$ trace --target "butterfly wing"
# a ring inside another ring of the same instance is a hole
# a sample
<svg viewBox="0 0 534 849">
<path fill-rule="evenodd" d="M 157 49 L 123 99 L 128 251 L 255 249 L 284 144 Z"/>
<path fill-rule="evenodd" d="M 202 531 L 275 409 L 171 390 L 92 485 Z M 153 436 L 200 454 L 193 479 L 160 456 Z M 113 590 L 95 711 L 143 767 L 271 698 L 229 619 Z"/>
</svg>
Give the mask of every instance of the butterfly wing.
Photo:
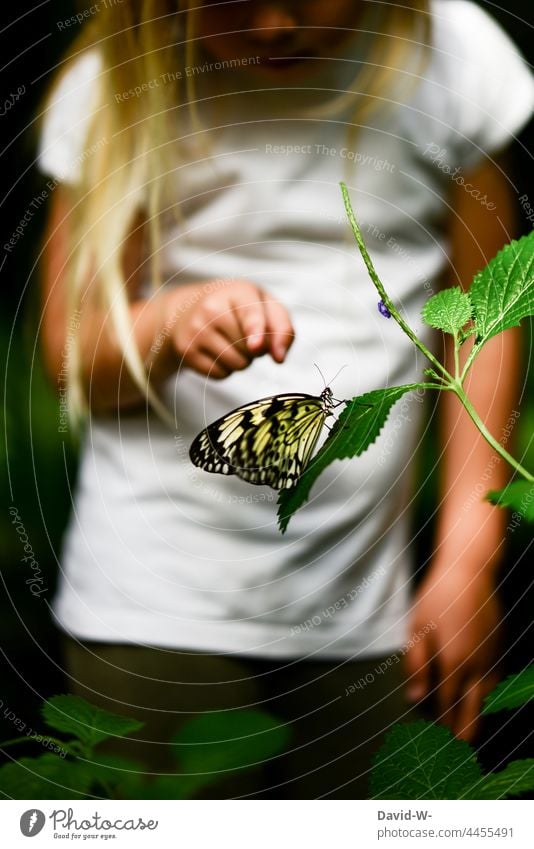
<svg viewBox="0 0 534 849">
<path fill-rule="evenodd" d="M 266 412 L 272 404 L 273 398 L 265 398 L 237 408 L 233 410 L 210 425 L 197 436 L 190 447 L 190 458 L 195 465 L 209 472 L 231 475 L 238 473 L 233 464 L 233 457 L 239 440 L 243 438 L 247 429 L 261 424 Z"/>
<path fill-rule="evenodd" d="M 254 484 L 266 484 L 275 489 L 291 488 L 297 481 L 307 464 L 321 432 L 325 417 L 320 399 L 312 396 L 306 396 L 299 398 L 282 399 L 278 398 L 273 399 L 273 408 L 258 427 L 248 430 L 235 446 L 234 462 L 238 468 L 237 474 L 243 479 Z"/>
<path fill-rule="evenodd" d="M 238 408 L 232 411 L 209 426 L 196 437 L 190 449 L 190 456 L 194 464 L 210 472 L 236 475 L 246 481 L 258 485 L 266 484 L 275 489 L 291 488 L 295 484 L 308 462 L 322 429 L 327 414 L 322 398 L 300 393 L 269 397 Z"/>
</svg>

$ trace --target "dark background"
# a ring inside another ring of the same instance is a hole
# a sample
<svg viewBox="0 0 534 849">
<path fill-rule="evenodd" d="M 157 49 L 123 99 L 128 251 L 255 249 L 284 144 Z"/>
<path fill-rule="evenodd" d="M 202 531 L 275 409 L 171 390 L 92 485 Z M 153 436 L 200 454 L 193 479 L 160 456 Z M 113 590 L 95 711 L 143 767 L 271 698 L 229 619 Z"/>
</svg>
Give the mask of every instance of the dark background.
<svg viewBox="0 0 534 849">
<path fill-rule="evenodd" d="M 2 652 L 0 682 L 0 741 L 20 734 L 4 713 L 11 711 L 28 727 L 42 730 L 38 711 L 43 698 L 67 689 L 58 660 L 58 635 L 50 623 L 48 606 L 53 595 L 60 538 L 69 512 L 71 488 L 76 468 L 76 448 L 57 432 L 58 416 L 57 400 L 42 371 L 35 349 L 36 323 L 38 319 L 38 277 L 35 269 L 46 212 L 46 203 L 34 215 L 24 235 L 10 255 L 0 250 L 0 276 L 1 280 L 0 343 L 3 361 L 8 364 L 3 374 L 2 435 L 0 458 L 3 485 L 0 509 L 1 567 L 0 648 Z M 38 132 L 36 117 L 41 99 L 60 57 L 79 28 L 60 33 L 55 24 L 76 12 L 75 0 L 50 0 L 40 4 L 26 3 L 10 4 L 1 12 L 2 103 L 23 84 L 27 91 L 0 120 L 1 138 L 2 245 L 10 237 L 31 202 L 45 187 L 46 180 L 33 168 Z M 532 529 L 520 527 L 510 538 L 503 574 L 502 600 L 508 611 L 504 673 L 518 670 L 532 660 L 532 612 L 534 599 L 527 553 L 532 541 Z M 529 737 L 534 713 L 525 709 L 514 715 L 499 715 L 498 722 L 486 723 L 480 742 L 482 757 L 490 767 L 512 752 L 516 758 L 534 756 L 534 744 Z M 486 2 L 480 4 L 496 16 L 533 63 L 532 0 L 511 0 L 505 10 Z M 22 548 L 8 512 L 12 504 L 18 509 L 48 589 L 39 597 L 33 597 L 24 581 L 32 573 L 21 560 Z M 425 470 L 434 467 L 432 428 L 419 455 L 420 471 L 419 512 L 423 503 L 426 511 L 434 496 L 434 476 L 426 477 Z M 532 175 L 531 160 L 526 150 L 532 150 L 532 127 L 523 133 L 512 154 L 521 186 L 526 190 Z M 525 452 L 534 431 L 534 408 L 523 405 L 515 451 Z M 431 527 L 418 536 L 419 562 L 424 562 L 430 549 Z M 531 324 L 525 331 L 525 357 L 531 360 Z M 534 381 L 531 374 L 526 395 L 532 398 Z M 519 232 L 526 232 L 529 224 L 521 217 Z M 22 747 L 8 750 L 11 756 L 23 754 Z M 39 754 L 27 745 L 24 754 Z"/>
</svg>

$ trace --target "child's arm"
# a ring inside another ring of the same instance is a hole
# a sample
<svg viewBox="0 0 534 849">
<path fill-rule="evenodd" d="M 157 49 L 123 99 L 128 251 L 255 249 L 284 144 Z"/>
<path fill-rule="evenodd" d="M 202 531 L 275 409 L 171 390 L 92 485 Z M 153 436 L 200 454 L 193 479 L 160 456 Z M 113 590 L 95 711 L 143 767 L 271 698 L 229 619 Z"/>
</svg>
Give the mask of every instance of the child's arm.
<svg viewBox="0 0 534 849">
<path fill-rule="evenodd" d="M 456 398 L 451 393 L 442 393 L 441 404 L 442 467 L 439 517 L 434 559 L 416 597 L 411 626 L 415 632 L 432 622 L 437 626 L 411 648 L 406 658 L 410 680 L 407 693 L 416 700 L 429 693 L 432 679 L 437 686 L 436 694 L 440 720 L 450 724 L 454 733 L 471 740 L 476 731 L 482 698 L 496 683 L 495 664 L 499 642 L 500 613 L 495 578 L 502 554 L 505 535 L 506 513 L 482 500 L 485 491 L 505 486 L 511 472 L 480 435 Z M 469 195 L 463 187 L 455 187 L 453 206 L 452 247 L 455 270 L 463 286 L 468 287 L 474 274 L 513 236 L 515 215 L 509 183 L 497 164 L 485 164 L 465 179 L 497 206 L 492 212 Z M 516 402 L 520 352 L 518 333 L 514 329 L 492 339 L 484 348 L 473 366 L 467 390 L 471 400 L 492 433 L 500 440 Z M 452 354 L 449 350 L 449 371 L 454 371 Z"/>
<path fill-rule="evenodd" d="M 216 379 L 224 378 L 236 370 L 246 368 L 255 357 L 268 353 L 278 362 L 283 361 L 293 339 L 293 331 L 290 319 L 284 307 L 257 286 L 246 280 L 209 281 L 176 287 L 166 287 L 150 299 L 140 298 L 139 291 L 143 226 L 139 219 L 125 243 L 123 259 L 135 341 L 142 358 L 149 365 L 151 380 L 156 385 L 181 368 L 186 367 Z M 143 399 L 141 392 L 130 377 L 110 319 L 102 307 L 96 305 L 89 283 L 83 299 L 79 321 L 84 389 L 93 409 L 102 411 L 139 404 Z M 54 196 L 46 242 L 43 282 L 43 321 L 42 338 L 45 361 L 51 375 L 56 378 L 64 367 L 67 319 L 67 295 L 64 284 L 69 206 L 67 195 L 58 187 Z"/>
</svg>

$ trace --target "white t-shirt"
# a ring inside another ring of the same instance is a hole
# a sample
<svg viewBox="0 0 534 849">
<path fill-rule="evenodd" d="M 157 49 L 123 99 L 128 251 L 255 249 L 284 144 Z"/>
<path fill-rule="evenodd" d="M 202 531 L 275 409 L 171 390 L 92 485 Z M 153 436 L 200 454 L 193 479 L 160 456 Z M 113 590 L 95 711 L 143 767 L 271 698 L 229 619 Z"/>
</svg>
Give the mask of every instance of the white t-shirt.
<svg viewBox="0 0 534 849">
<path fill-rule="evenodd" d="M 377 312 L 377 297 L 347 228 L 338 181 L 347 179 L 364 236 L 383 281 L 413 327 L 431 344 L 432 340 L 419 315 L 447 264 L 446 224 L 450 188 L 464 172 L 507 143 L 532 112 L 534 89 L 530 74 L 505 34 L 481 9 L 466 0 L 438 0 L 432 4 L 434 34 L 430 62 L 407 104 L 375 116 L 358 134 L 355 148 L 347 143 L 351 111 L 319 118 L 297 112 L 270 121 L 261 111 L 262 97 L 246 70 L 199 72 L 198 85 L 249 91 L 223 101 L 230 120 L 213 119 L 209 135 L 217 167 L 208 166 L 201 151 L 196 162 L 180 163 L 168 180 L 182 206 L 183 226 L 172 215 L 165 219 L 161 259 L 169 285 L 214 278 L 240 277 L 255 281 L 287 306 L 296 330 L 296 340 L 283 366 L 265 356 L 221 383 L 185 370 L 166 383 L 163 396 L 178 418 L 174 434 L 154 416 L 91 417 L 87 427 L 71 520 L 65 537 L 60 582 L 54 609 L 60 627 L 80 638 L 272 657 L 348 658 L 386 653 L 401 647 L 406 637 L 411 561 L 409 512 L 411 468 L 421 421 L 421 396 L 409 395 L 395 406 L 378 440 L 360 459 L 333 463 L 317 482 L 308 504 L 294 516 L 284 537 L 277 531 L 275 491 L 228 477 L 211 475 L 192 466 L 187 447 L 203 426 L 239 405 L 280 391 L 319 394 L 323 387 L 314 362 L 329 380 L 345 365 L 332 386 L 335 398 L 348 398 L 376 388 L 418 381 L 426 364 L 394 323 Z M 75 181 L 83 164 L 87 118 L 101 68 L 98 53 L 91 52 L 75 63 L 61 82 L 44 126 L 39 167 L 60 179 Z M 354 72 L 349 46 L 343 61 L 327 62 L 312 85 L 342 89 Z M 299 99 L 299 92 L 284 92 L 279 97 Z"/>
</svg>

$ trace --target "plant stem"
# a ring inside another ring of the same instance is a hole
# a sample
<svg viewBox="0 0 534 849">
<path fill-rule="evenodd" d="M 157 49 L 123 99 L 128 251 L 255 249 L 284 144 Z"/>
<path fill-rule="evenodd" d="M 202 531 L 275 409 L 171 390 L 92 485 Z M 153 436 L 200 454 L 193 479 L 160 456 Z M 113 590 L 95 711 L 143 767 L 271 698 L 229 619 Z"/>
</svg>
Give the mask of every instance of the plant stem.
<svg viewBox="0 0 534 849">
<path fill-rule="evenodd" d="M 534 482 L 534 477 L 516 461 L 492 435 L 488 430 L 469 400 L 462 387 L 459 381 L 450 387 L 456 394 L 472 420 L 486 440 L 502 458 L 506 460 L 520 475 L 530 482 Z"/>
<path fill-rule="evenodd" d="M 46 735 L 39 742 L 34 737 L 25 735 L 20 737 L 11 739 L 0 744 L 1 748 L 24 742 L 34 742 L 42 745 L 43 742 L 51 742 L 59 746 L 63 751 L 70 752 L 70 748 L 66 741 Z"/>
<path fill-rule="evenodd" d="M 461 380 L 462 385 L 465 380 L 465 378 L 474 360 L 478 354 L 480 350 L 481 346 L 479 344 L 475 343 L 468 356 L 463 369 L 460 380 Z"/>
<path fill-rule="evenodd" d="M 367 250 L 351 204 L 349 193 L 345 183 L 341 182 L 340 185 L 348 218 L 359 249 L 370 276 L 383 302 L 393 318 L 412 342 L 434 366 L 442 372 L 449 381 L 453 379 L 447 370 L 416 335 L 397 310 L 391 301 L 375 269 Z"/>
<path fill-rule="evenodd" d="M 460 363 L 459 350 L 460 348 L 458 338 L 458 332 L 453 333 L 454 349 L 454 353 L 455 375 L 455 380 L 463 385 L 463 378 L 464 377 L 460 378 Z"/>
<path fill-rule="evenodd" d="M 444 381 L 442 386 L 436 385 L 430 388 L 437 388 L 443 391 L 453 391 L 457 396 L 481 434 L 497 453 L 505 460 L 523 477 L 529 481 L 534 482 L 534 477 L 516 461 L 492 435 L 488 430 L 469 400 L 463 388 L 463 382 L 467 373 L 481 346 L 475 343 L 463 369 L 460 374 L 459 338 L 458 333 L 454 333 L 454 378 L 442 364 L 427 348 L 405 321 L 391 301 L 378 275 L 366 248 L 362 234 L 353 211 L 347 186 L 342 181 L 341 186 L 345 207 L 350 224 L 359 249 L 370 276 L 383 302 L 397 323 L 412 342 L 444 377 L 434 376 Z"/>
</svg>

